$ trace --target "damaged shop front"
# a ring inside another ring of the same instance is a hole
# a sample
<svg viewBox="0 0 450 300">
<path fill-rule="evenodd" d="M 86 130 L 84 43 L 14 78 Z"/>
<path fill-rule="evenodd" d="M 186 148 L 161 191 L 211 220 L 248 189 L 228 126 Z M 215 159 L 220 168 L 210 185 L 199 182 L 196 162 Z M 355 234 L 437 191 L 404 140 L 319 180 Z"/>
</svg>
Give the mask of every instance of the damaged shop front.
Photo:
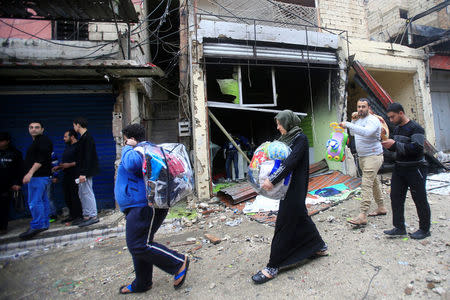
<svg viewBox="0 0 450 300">
<path fill-rule="evenodd" d="M 301 126 L 310 143 L 310 163 L 322 160 L 325 156 L 325 144 L 330 135 L 329 123 L 338 121 L 345 108 L 343 98 L 345 91 L 345 63 L 339 62 L 337 50 L 342 40 L 339 35 L 328 32 L 318 32 L 316 27 L 256 20 L 244 18 L 235 19 L 231 17 L 198 14 L 190 19 L 197 24 L 190 34 L 191 76 L 191 92 L 193 120 L 193 149 L 195 153 L 196 186 L 199 200 L 209 198 L 212 193 L 212 185 L 226 179 L 226 157 L 224 149 L 229 145 L 229 135 L 236 139 L 244 152 L 238 155 L 238 172 L 230 171 L 228 177 L 233 180 L 245 178 L 248 161 L 252 156 L 252 151 L 262 143 L 279 138 L 274 119 L 276 114 L 285 109 L 293 110 L 302 120 Z M 341 169 L 343 165 L 331 163 L 330 168 Z"/>
</svg>

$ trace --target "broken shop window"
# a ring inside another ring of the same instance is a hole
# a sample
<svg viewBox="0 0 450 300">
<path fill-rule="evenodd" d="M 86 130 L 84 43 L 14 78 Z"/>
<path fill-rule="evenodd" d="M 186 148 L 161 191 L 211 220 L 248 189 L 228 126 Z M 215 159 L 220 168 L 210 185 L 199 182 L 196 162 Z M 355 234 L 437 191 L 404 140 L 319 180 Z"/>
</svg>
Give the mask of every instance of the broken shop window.
<svg viewBox="0 0 450 300">
<path fill-rule="evenodd" d="M 277 99 L 275 75 L 275 71 L 272 67 L 260 66 L 248 66 L 212 65 L 207 65 L 206 69 L 207 79 L 207 89 L 208 101 L 212 101 L 228 103 L 251 107 L 273 107 L 277 106 Z"/>
</svg>

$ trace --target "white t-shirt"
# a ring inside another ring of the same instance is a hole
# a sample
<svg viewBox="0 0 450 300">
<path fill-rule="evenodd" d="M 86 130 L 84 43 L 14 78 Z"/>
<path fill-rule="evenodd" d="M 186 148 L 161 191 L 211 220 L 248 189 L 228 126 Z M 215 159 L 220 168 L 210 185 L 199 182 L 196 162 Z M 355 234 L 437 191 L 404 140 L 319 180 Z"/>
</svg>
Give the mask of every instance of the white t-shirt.
<svg viewBox="0 0 450 300">
<path fill-rule="evenodd" d="M 381 124 L 378 118 L 370 114 L 364 118 L 362 118 L 352 122 L 352 123 L 347 122 L 346 124 L 349 129 L 351 134 L 355 136 L 356 149 L 359 156 L 361 157 L 374 155 L 378 155 L 383 153 L 383 149 L 380 141 L 381 129 Z"/>
</svg>

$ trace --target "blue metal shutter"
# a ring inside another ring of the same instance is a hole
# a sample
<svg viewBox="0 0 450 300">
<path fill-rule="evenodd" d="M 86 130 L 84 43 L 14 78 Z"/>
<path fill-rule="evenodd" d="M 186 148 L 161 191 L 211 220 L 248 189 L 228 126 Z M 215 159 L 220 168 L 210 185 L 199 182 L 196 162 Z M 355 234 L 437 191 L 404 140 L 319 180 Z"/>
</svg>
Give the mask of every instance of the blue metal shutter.
<svg viewBox="0 0 450 300">
<path fill-rule="evenodd" d="M 100 164 L 100 173 L 94 177 L 94 189 L 99 209 L 114 208 L 114 163 L 116 156 L 115 142 L 112 135 L 112 113 L 115 100 L 112 94 L 64 94 L 34 95 L 0 95 L 0 131 L 9 131 L 16 147 L 25 155 L 27 147 L 31 144 L 31 138 L 28 132 L 29 121 L 39 120 L 44 123 L 44 134 L 50 138 L 54 145 L 54 151 L 60 160 L 65 146 L 63 140 L 63 133 L 72 127 L 72 120 L 79 115 L 88 119 L 88 130 L 93 136 L 95 141 Z M 56 197 L 57 203 L 64 203 L 60 182 L 56 190 Z"/>
</svg>

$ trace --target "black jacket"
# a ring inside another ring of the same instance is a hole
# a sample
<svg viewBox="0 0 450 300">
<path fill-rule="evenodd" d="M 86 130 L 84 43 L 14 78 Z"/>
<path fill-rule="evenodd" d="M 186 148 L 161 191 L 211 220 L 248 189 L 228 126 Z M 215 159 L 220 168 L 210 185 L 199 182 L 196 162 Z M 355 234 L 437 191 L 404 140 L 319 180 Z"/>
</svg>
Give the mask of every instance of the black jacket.
<svg viewBox="0 0 450 300">
<path fill-rule="evenodd" d="M 95 143 L 93 138 L 87 130 L 81 137 L 78 143 L 78 156 L 77 163 L 79 174 L 87 177 L 91 177 L 96 175 L 99 171 L 99 163 Z"/>
<path fill-rule="evenodd" d="M 5 150 L 0 150 L 0 193 L 8 191 L 14 185 L 22 186 L 22 181 L 24 174 L 24 170 L 22 154 L 20 151 L 13 147 L 10 147 Z"/>
<path fill-rule="evenodd" d="M 396 152 L 396 165 L 401 166 L 418 166 L 426 164 L 426 160 L 424 158 L 424 151 L 425 131 L 419 124 L 412 120 L 411 119 L 408 123 L 402 126 L 398 126 L 394 129 L 393 134 L 394 144 L 389 150 Z"/>
<path fill-rule="evenodd" d="M 51 141 L 47 136 L 43 135 L 37 135 L 30 146 L 27 150 L 25 158 L 25 173 L 29 172 L 32 167 L 34 163 L 40 163 L 41 167 L 34 173 L 33 177 L 44 177 L 51 176 L 52 172 L 51 171 L 52 165 L 51 158 L 51 154 L 53 150 L 53 145 Z"/>
</svg>

